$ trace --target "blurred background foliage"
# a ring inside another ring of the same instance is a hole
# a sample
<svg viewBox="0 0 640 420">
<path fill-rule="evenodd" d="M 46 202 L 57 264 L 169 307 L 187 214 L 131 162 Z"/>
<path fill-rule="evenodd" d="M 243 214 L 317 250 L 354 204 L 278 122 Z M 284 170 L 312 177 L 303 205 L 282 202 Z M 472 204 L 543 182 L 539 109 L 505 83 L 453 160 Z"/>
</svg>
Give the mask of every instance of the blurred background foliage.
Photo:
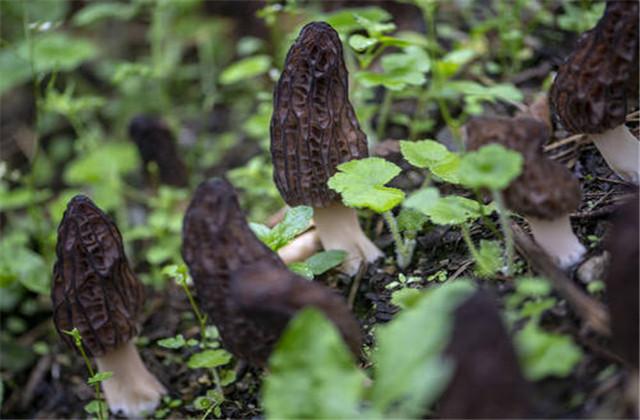
<svg viewBox="0 0 640 420">
<path fill-rule="evenodd" d="M 541 80 L 530 86 L 520 82 L 524 70 L 547 65 L 551 58 L 564 55 L 552 41 L 569 47 L 579 32 L 594 26 L 605 5 L 588 1 L 529 0 L 360 2 L 352 1 L 267 1 L 135 0 L 128 2 L 12 0 L 0 2 L 0 94 L 2 99 L 0 149 L 0 302 L 3 381 L 13 382 L 12 375 L 29 366 L 36 355 L 47 351 L 47 343 L 40 340 L 26 350 L 19 338 L 36 325 L 47 323 L 50 315 L 49 282 L 55 255 L 56 228 L 69 198 L 80 192 L 91 196 L 99 206 L 112 215 L 122 231 L 130 258 L 144 282 L 161 289 L 166 278 L 159 273 L 164 265 L 180 263 L 180 237 L 182 216 L 192 189 L 206 177 L 225 174 L 240 191 L 243 207 L 252 221 L 263 223 L 283 205 L 272 181 L 268 146 L 272 93 L 288 48 L 303 24 L 313 20 L 326 20 L 341 34 L 350 75 L 350 96 L 372 147 L 386 138 L 406 139 L 437 138 L 451 148 L 459 147 L 456 133 L 470 115 L 519 107 L 525 98 L 538 91 Z M 140 114 L 160 116 L 175 134 L 178 150 L 190 172 L 189 188 L 172 187 L 155 182 L 144 178 L 141 157 L 127 133 L 130 120 Z M 544 68 L 539 78 L 548 78 L 549 68 Z"/>
</svg>

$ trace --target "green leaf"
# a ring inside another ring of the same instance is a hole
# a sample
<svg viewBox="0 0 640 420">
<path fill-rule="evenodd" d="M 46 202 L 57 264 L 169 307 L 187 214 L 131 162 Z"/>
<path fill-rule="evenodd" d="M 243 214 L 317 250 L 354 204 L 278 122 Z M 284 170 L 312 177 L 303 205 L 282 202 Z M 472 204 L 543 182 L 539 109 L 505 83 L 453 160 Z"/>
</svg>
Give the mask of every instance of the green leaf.
<svg viewBox="0 0 640 420">
<path fill-rule="evenodd" d="M 397 218 L 398 227 L 401 232 L 417 232 L 421 231 L 424 225 L 428 219 L 426 215 L 421 212 L 411 208 L 404 207 L 401 210 Z"/>
<path fill-rule="evenodd" d="M 131 4 L 110 2 L 104 2 L 106 3 L 89 4 L 82 8 L 74 15 L 73 20 L 74 25 L 79 26 L 86 26 L 105 19 L 122 20 L 128 20 L 135 16 L 139 5 L 135 3 Z"/>
<path fill-rule="evenodd" d="M 480 148 L 476 151 L 468 153 L 462 158 L 458 171 L 462 184 L 472 189 L 485 188 L 498 191 L 507 187 L 521 173 L 523 164 L 523 158 L 519 153 L 508 149 L 498 144 L 490 144 Z"/>
<path fill-rule="evenodd" d="M 226 68 L 221 72 L 219 81 L 223 85 L 228 85 L 257 76 L 266 72 L 271 68 L 271 58 L 267 55 L 257 55 L 237 61 Z"/>
<path fill-rule="evenodd" d="M 383 22 L 379 20 L 372 20 L 362 15 L 354 14 L 356 21 L 368 32 L 370 36 L 374 37 L 378 37 L 385 33 L 393 31 L 396 27 L 394 23 L 390 22 Z"/>
<path fill-rule="evenodd" d="M 340 34 L 345 34 L 364 27 L 362 25 L 356 18 L 356 16 L 363 17 L 372 22 L 384 22 L 390 20 L 392 17 L 387 11 L 379 7 L 372 6 L 368 7 L 350 8 L 340 10 L 326 15 L 321 16 L 321 19 L 329 24 Z"/>
<path fill-rule="evenodd" d="M 368 38 L 364 36 L 359 34 L 354 34 L 349 39 L 349 44 L 355 51 L 360 52 L 364 51 L 368 48 L 376 44 L 377 40 L 376 39 Z"/>
<path fill-rule="evenodd" d="M 162 347 L 172 349 L 178 349 L 186 345 L 186 342 L 182 334 L 179 334 L 174 337 L 167 338 L 163 339 L 157 341 L 157 344 Z"/>
<path fill-rule="evenodd" d="M 357 418 L 359 403 L 364 391 L 364 375 L 357 367 L 350 352 L 333 324 L 325 318 L 323 314 L 313 308 L 301 310 L 290 323 L 278 342 L 269 360 L 270 373 L 263 382 L 262 398 L 267 418 Z"/>
<path fill-rule="evenodd" d="M 108 410 L 107 406 L 105 402 L 101 400 L 93 400 L 85 405 L 84 409 L 86 413 L 98 415 L 99 412 L 102 415 L 98 418 L 108 418 Z"/>
<path fill-rule="evenodd" d="M 74 69 L 83 62 L 94 58 L 98 52 L 97 46 L 86 39 L 74 38 L 60 32 L 48 32 L 35 36 L 31 39 L 32 47 L 25 41 L 0 51 L 0 91 L 0 96 L 13 87 L 29 80 L 32 76 L 30 70 L 32 57 L 34 71 L 39 74 L 47 73 L 53 70 L 62 71 L 68 71 Z"/>
<path fill-rule="evenodd" d="M 481 216 L 481 207 L 486 213 L 490 213 L 491 206 L 484 206 L 476 201 L 459 196 L 454 195 L 441 197 L 437 189 L 433 187 L 429 187 L 412 194 L 403 204 L 403 206 L 417 210 L 428 216 L 432 223 L 440 225 L 458 225 L 477 218 Z"/>
<path fill-rule="evenodd" d="M 0 184 L 0 212 L 18 209 L 43 202 L 49 199 L 52 195 L 51 191 L 47 189 L 39 190 L 35 190 L 31 188 L 24 187 L 20 187 L 9 190 L 4 184 Z"/>
<path fill-rule="evenodd" d="M 570 374 L 581 359 L 583 354 L 580 348 L 575 344 L 570 336 L 546 332 L 534 322 L 529 322 L 515 337 L 515 342 L 526 377 L 534 382 L 548 377 L 565 377 Z"/>
<path fill-rule="evenodd" d="M 205 368 L 215 368 L 227 364 L 231 359 L 231 355 L 227 351 L 220 349 L 216 349 L 212 350 L 205 350 L 199 353 L 192 355 L 187 362 L 187 366 L 192 369 Z"/>
<path fill-rule="evenodd" d="M 402 171 L 397 165 L 380 158 L 372 157 L 363 159 L 350 161 L 337 166 L 338 172 L 328 180 L 328 186 L 342 195 L 343 202 L 349 207 L 362 208 L 368 208 L 379 213 L 391 210 L 403 201 L 405 196 L 404 192 L 398 189 L 384 186 Z"/>
<path fill-rule="evenodd" d="M 469 281 L 460 280 L 448 283 L 424 293 L 419 301 L 408 309 L 401 311 L 392 322 L 378 327 L 376 333 L 377 351 L 373 354 L 375 379 L 370 396 L 373 407 L 387 418 L 406 418 L 422 416 L 428 407 L 437 399 L 448 383 L 453 366 L 441 355 L 448 344 L 453 325 L 453 312 L 460 303 L 473 292 L 473 286 Z"/>
<path fill-rule="evenodd" d="M 502 248 L 499 241 L 481 240 L 479 246 L 475 264 L 475 270 L 479 277 L 490 277 L 499 270 L 500 270 L 503 264 L 502 259 Z"/>
<path fill-rule="evenodd" d="M 313 275 L 320 275 L 342 263 L 346 256 L 346 252 L 341 250 L 330 250 L 328 251 L 319 252 L 308 258 L 305 263 L 309 268 Z"/>
<path fill-rule="evenodd" d="M 356 79 L 366 87 L 371 87 L 382 85 L 388 89 L 397 91 L 403 89 L 408 85 L 412 85 L 419 86 L 425 83 L 426 79 L 425 75 L 429 70 L 431 66 L 429 57 L 421 47 L 415 46 L 410 46 L 405 48 L 403 52 L 384 55 L 381 61 L 384 72 L 378 73 L 367 71 L 360 71 L 355 74 Z"/>
<path fill-rule="evenodd" d="M 6 287 L 17 281 L 27 289 L 38 294 L 47 295 L 50 291 L 50 269 L 41 255 L 28 248 L 28 235 L 17 233 L 19 234 L 7 235 L 6 233 L 0 241 L 0 287 Z"/>
<path fill-rule="evenodd" d="M 90 385 L 94 385 L 98 383 L 100 383 L 112 377 L 113 376 L 113 372 L 107 371 L 103 372 L 99 372 L 88 378 L 87 383 Z"/>
<path fill-rule="evenodd" d="M 449 151 L 444 145 L 432 140 L 424 140 L 420 141 L 400 141 L 401 152 L 406 160 L 414 166 L 428 169 L 434 174 L 445 181 L 452 183 L 459 183 L 458 170 L 460 162 L 460 157 L 455 153 Z"/>
<path fill-rule="evenodd" d="M 306 262 L 294 262 L 287 265 L 288 269 L 297 274 L 311 281 L 314 277 L 314 273 Z"/>
<path fill-rule="evenodd" d="M 276 251 L 289 243 L 298 235 L 303 232 L 309 227 L 313 213 L 313 208 L 306 206 L 298 206 L 289 209 L 281 222 L 271 229 L 264 225 L 255 223 L 250 223 L 251 228 L 258 238 L 273 250 Z"/>
<path fill-rule="evenodd" d="M 422 296 L 422 294 L 419 290 L 414 288 L 404 287 L 404 288 L 394 291 L 392 295 L 391 303 L 403 309 L 407 309 L 417 304 Z"/>
<path fill-rule="evenodd" d="M 524 296 L 533 297 L 542 297 L 546 296 L 550 293 L 552 289 L 550 283 L 546 279 L 539 277 L 521 277 L 516 280 L 516 292 Z"/>
</svg>

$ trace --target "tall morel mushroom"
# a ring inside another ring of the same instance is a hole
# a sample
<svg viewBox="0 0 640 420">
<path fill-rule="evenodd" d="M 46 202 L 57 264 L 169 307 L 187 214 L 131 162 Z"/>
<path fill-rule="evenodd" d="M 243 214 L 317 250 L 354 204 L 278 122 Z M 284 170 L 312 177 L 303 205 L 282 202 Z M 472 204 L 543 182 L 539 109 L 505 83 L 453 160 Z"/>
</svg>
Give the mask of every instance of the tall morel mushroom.
<svg viewBox="0 0 640 420">
<path fill-rule="evenodd" d="M 455 371 L 447 389 L 439 400 L 439 407 L 436 413 L 436 418 L 521 418 L 531 416 L 530 388 L 522 373 L 514 348 L 497 307 L 487 292 L 477 291 L 458 306 L 455 312 L 452 335 L 444 355 L 453 361 Z"/>
<path fill-rule="evenodd" d="M 177 187 L 184 187 L 188 186 L 188 171 L 178 152 L 173 134 L 167 125 L 160 118 L 143 115 L 139 115 L 132 119 L 129 125 L 129 134 L 131 138 L 137 146 L 144 165 L 145 176 L 149 177 L 148 169 L 148 165 L 153 162 L 157 165 L 159 179 L 161 183 Z"/>
<path fill-rule="evenodd" d="M 88 354 L 95 358 L 99 371 L 110 371 L 114 375 L 102 383 L 107 404 L 112 412 L 134 417 L 153 410 L 166 390 L 160 382 L 147 370 L 138 353 L 134 340 L 138 332 L 137 318 L 144 301 L 144 287 L 131 270 L 125 254 L 121 235 L 114 223 L 87 197 L 78 194 L 69 202 L 58 230 L 57 257 L 53 272 L 52 300 L 54 324 L 61 338 L 74 349 L 73 339 L 63 332 L 77 328 L 82 338 L 82 343 Z"/>
<path fill-rule="evenodd" d="M 323 22 L 314 22 L 305 26 L 287 54 L 283 71 L 274 91 L 274 109 L 271 121 L 271 150 L 274 169 L 274 180 L 284 200 L 291 206 L 306 205 L 313 207 L 317 231 L 324 248 L 345 250 L 348 254 L 343 268 L 348 274 L 354 275 L 363 261 L 371 262 L 382 256 L 381 252 L 365 235 L 360 228 L 356 211 L 343 205 L 337 193 L 328 188 L 327 181 L 336 171 L 337 165 L 350 160 L 368 157 L 366 136 L 361 129 L 348 96 L 348 75 L 344 61 L 342 45 L 337 32 L 329 25 Z"/>
<path fill-rule="evenodd" d="M 508 208 L 524 216 L 529 223 L 533 235 L 537 243 L 564 268 L 570 267 L 579 261 L 586 250 L 574 233 L 570 222 L 569 213 L 576 210 L 581 200 L 580 184 L 564 166 L 548 158 L 543 154 L 542 147 L 549 137 L 549 131 L 546 124 L 533 118 L 521 117 L 516 118 L 486 117 L 477 117 L 468 122 L 465 128 L 468 150 L 474 150 L 491 143 L 497 143 L 522 154 L 524 160 L 523 171 L 503 192 L 505 203 Z"/>
<path fill-rule="evenodd" d="M 640 147 L 638 141 L 624 124 L 629 101 L 637 106 L 638 94 L 638 57 L 639 41 L 638 18 L 639 3 L 635 1 L 608 1 L 603 16 L 594 28 L 584 33 L 580 38 L 573 52 L 560 67 L 550 92 L 551 106 L 565 128 L 574 133 L 585 133 L 589 135 L 612 170 L 625 180 L 638 184 Z"/>
<path fill-rule="evenodd" d="M 233 186 L 224 179 L 212 179 L 201 184 L 195 192 L 184 218 L 182 254 L 195 284 L 199 300 L 219 331 L 224 347 L 237 357 L 257 366 L 265 366 L 271 350 L 290 318 L 302 307 L 311 306 L 318 308 L 340 329 L 343 337 L 355 354 L 359 354 L 361 337 L 358 323 L 352 316 L 343 299 L 323 285 L 306 280 L 289 271 L 277 255 L 258 239 L 248 225 L 240 207 Z"/>
</svg>

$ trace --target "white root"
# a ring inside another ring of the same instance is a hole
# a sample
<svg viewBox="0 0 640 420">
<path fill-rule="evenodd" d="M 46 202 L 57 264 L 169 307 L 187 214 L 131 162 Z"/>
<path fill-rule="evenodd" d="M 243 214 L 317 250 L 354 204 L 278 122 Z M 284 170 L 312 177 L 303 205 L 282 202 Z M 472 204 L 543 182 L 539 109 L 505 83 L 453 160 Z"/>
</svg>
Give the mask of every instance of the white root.
<svg viewBox="0 0 640 420">
<path fill-rule="evenodd" d="M 570 222 L 569 215 L 567 214 L 552 220 L 546 220 L 527 217 L 534 239 L 550 256 L 554 258 L 560 267 L 564 268 L 568 268 L 579 262 L 586 250 L 574 233 Z"/>
<path fill-rule="evenodd" d="M 640 177 L 639 175 L 640 165 L 640 143 L 625 125 L 623 124 L 615 128 L 598 134 L 589 135 L 609 166 L 618 176 L 624 180 L 638 185 Z"/>
<path fill-rule="evenodd" d="M 283 247 L 277 251 L 280 258 L 287 264 L 303 261 L 315 254 L 321 247 L 320 239 L 316 230 L 317 229 L 312 229 L 295 238 L 292 242 Z"/>
<path fill-rule="evenodd" d="M 141 359 L 133 339 L 125 344 L 101 357 L 95 358 L 99 371 L 103 372 L 108 371 L 114 373 L 111 377 L 102 383 L 102 387 L 106 401 L 112 413 L 121 413 L 128 417 L 141 417 L 146 413 L 151 413 L 157 406 L 162 395 L 167 393 L 165 388 L 156 378 L 153 374 L 148 371 Z"/>
<path fill-rule="evenodd" d="M 314 218 L 317 232 L 324 249 L 329 250 L 334 249 L 347 251 L 346 259 L 341 268 L 344 272 L 351 276 L 355 275 L 364 262 L 373 262 L 384 255 L 367 237 L 360 227 L 356 211 L 339 203 L 335 203 L 327 207 L 321 208 L 314 208 Z"/>
</svg>

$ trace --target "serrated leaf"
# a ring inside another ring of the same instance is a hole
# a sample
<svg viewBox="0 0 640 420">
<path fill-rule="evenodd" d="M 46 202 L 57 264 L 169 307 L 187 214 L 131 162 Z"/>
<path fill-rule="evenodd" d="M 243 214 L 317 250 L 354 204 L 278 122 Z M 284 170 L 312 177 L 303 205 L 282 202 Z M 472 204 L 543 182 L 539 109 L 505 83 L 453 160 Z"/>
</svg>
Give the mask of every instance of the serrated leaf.
<svg viewBox="0 0 640 420">
<path fill-rule="evenodd" d="M 285 215 L 283 220 L 271 229 L 264 225 L 256 223 L 250 223 L 250 227 L 259 239 L 267 245 L 271 249 L 275 251 L 285 246 L 298 235 L 303 232 L 309 227 L 313 213 L 313 208 L 306 206 L 298 206 L 289 209 Z"/>
<path fill-rule="evenodd" d="M 405 159 L 414 166 L 427 169 L 443 180 L 452 183 L 459 183 L 458 170 L 460 158 L 457 154 L 449 151 L 444 145 L 432 140 L 424 140 L 420 141 L 401 141 L 400 144 L 402 154 Z"/>
<path fill-rule="evenodd" d="M 350 161 L 337 166 L 338 172 L 328 180 L 328 186 L 342 195 L 343 202 L 349 207 L 362 208 L 368 208 L 380 213 L 390 210 L 400 204 L 405 197 L 405 193 L 398 189 L 384 186 L 400 173 L 401 169 L 396 165 L 381 158 L 373 157 Z"/>
<path fill-rule="evenodd" d="M 221 72 L 219 80 L 222 85 L 228 85 L 257 76 L 266 72 L 271 68 L 271 58 L 266 55 L 257 55 L 240 60 L 235 62 Z"/>
<path fill-rule="evenodd" d="M 523 164 L 523 158 L 519 153 L 508 149 L 498 144 L 490 144 L 480 148 L 476 151 L 468 153 L 462 157 L 458 170 L 460 180 L 462 184 L 472 189 L 485 188 L 498 191 L 507 187 L 521 173 Z"/>
<path fill-rule="evenodd" d="M 419 211 L 411 208 L 403 207 L 397 217 L 398 227 L 401 232 L 417 232 L 421 230 L 428 219 L 426 215 Z"/>
<path fill-rule="evenodd" d="M 412 85 L 419 86 L 425 83 L 426 79 L 425 73 L 429 71 L 430 67 L 430 59 L 424 50 L 417 46 L 410 46 L 405 48 L 403 52 L 384 55 L 381 61 L 384 72 L 378 73 L 367 71 L 360 71 L 356 73 L 355 78 L 366 87 L 373 87 L 378 85 L 382 85 L 388 89 L 397 91 L 403 89 L 408 85 Z"/>
<path fill-rule="evenodd" d="M 218 349 L 211 350 L 206 350 L 195 354 L 190 357 L 187 363 L 188 367 L 192 369 L 205 368 L 215 368 L 227 364 L 231 359 L 231 355 L 224 350 Z"/>
<path fill-rule="evenodd" d="M 373 22 L 382 22 L 390 20 L 392 17 L 387 11 L 379 7 L 370 6 L 368 7 L 363 7 L 342 9 L 338 11 L 322 16 L 322 20 L 329 24 L 340 34 L 352 32 L 354 30 L 362 28 L 362 25 L 356 20 L 356 16 L 363 17 Z"/>
<path fill-rule="evenodd" d="M 459 196 L 454 195 L 441 197 L 437 189 L 432 187 L 428 187 L 413 194 L 403 203 L 403 206 L 417 210 L 428 216 L 432 223 L 440 225 L 458 225 L 476 219 L 481 216 L 480 208 L 489 214 L 490 206 L 484 206 L 476 201 Z"/>
<path fill-rule="evenodd" d="M 364 375 L 357 367 L 350 352 L 333 324 L 325 318 L 321 312 L 311 308 L 300 311 L 290 322 L 277 344 L 269 360 L 270 373 L 263 382 L 263 402 L 267 418 L 358 418 L 358 409 L 364 390 Z"/>
</svg>

